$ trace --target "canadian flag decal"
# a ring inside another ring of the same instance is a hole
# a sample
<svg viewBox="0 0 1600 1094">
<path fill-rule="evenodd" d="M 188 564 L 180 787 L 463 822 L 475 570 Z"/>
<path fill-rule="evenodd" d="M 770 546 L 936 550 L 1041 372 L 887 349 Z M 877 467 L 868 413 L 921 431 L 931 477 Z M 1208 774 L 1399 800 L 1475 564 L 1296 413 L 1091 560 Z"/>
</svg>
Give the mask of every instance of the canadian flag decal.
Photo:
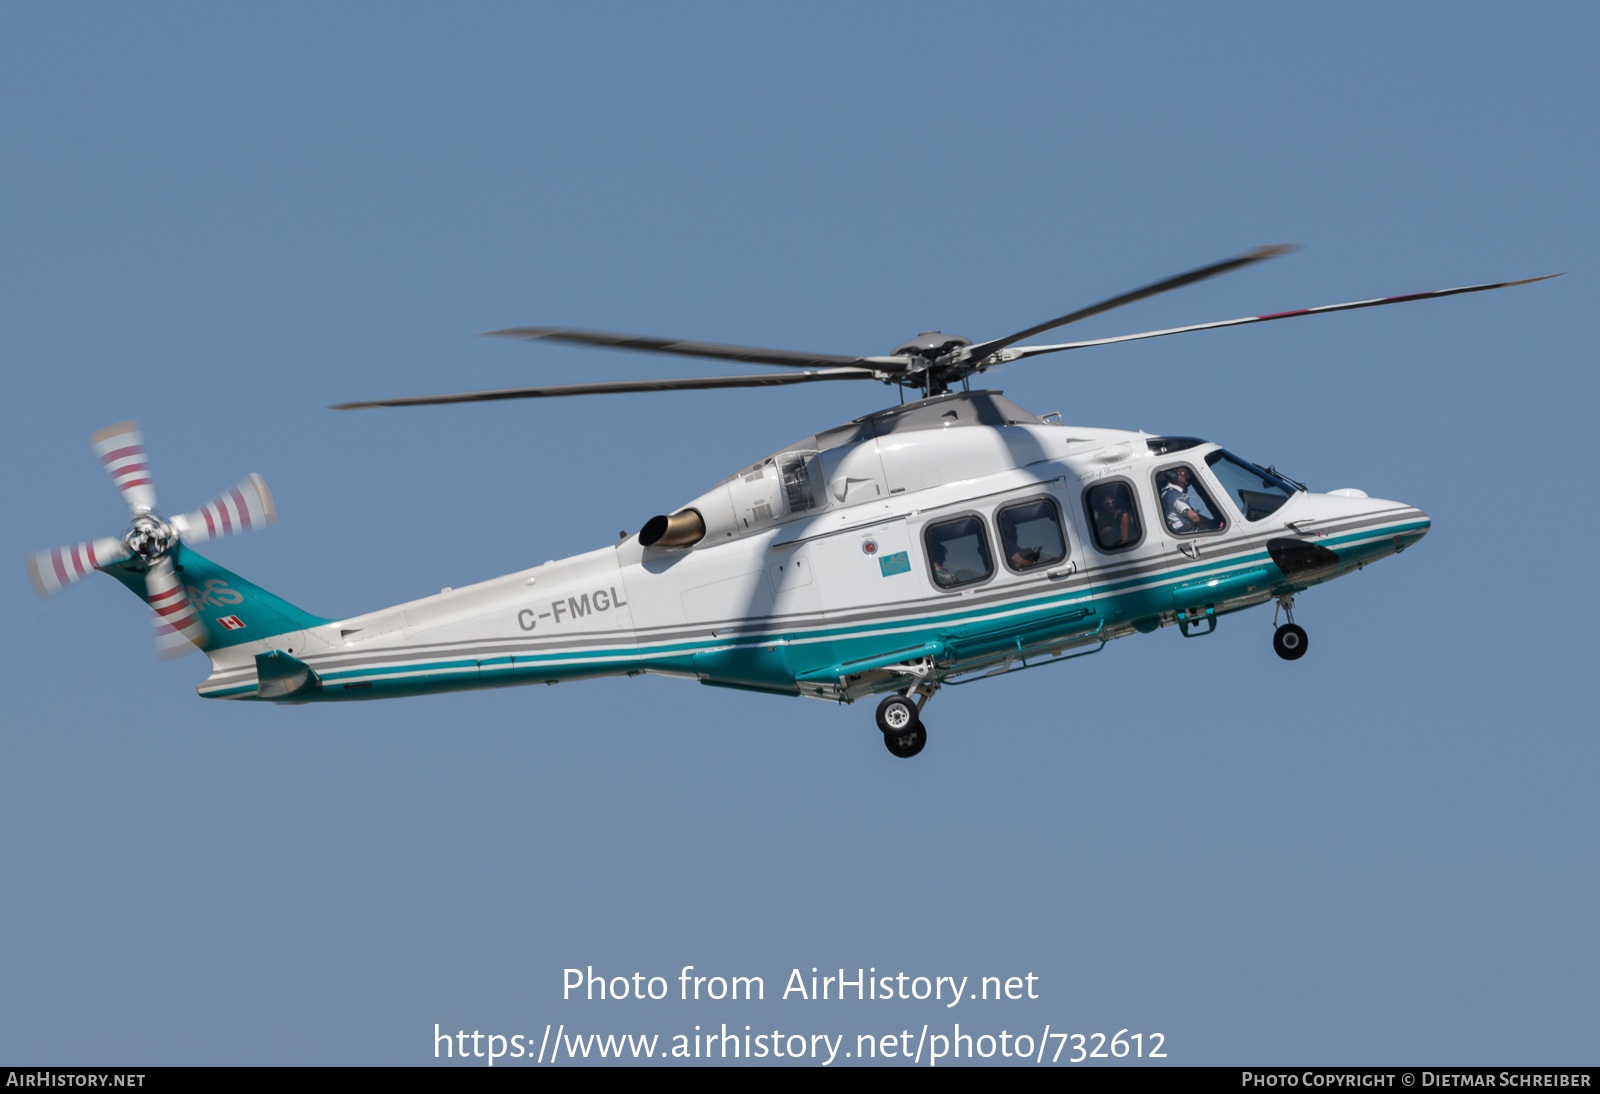
<svg viewBox="0 0 1600 1094">
<path fill-rule="evenodd" d="M 217 622 L 228 631 L 242 629 L 246 626 L 238 616 L 231 615 L 218 618 Z"/>
</svg>

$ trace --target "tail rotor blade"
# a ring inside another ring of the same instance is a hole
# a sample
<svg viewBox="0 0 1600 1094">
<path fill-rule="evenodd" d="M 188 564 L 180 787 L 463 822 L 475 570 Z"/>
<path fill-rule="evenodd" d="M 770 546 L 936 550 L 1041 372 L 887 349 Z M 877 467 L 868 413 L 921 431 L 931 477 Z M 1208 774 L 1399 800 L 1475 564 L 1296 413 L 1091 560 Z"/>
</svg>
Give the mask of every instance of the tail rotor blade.
<svg viewBox="0 0 1600 1094">
<path fill-rule="evenodd" d="M 207 633 L 204 625 L 187 596 L 182 582 L 178 580 L 171 559 L 163 556 L 151 564 L 146 575 L 147 600 L 152 608 L 158 655 L 165 659 L 182 656 L 194 648 L 204 648 L 207 643 Z"/>
<path fill-rule="evenodd" d="M 128 558 L 129 552 L 120 540 L 113 536 L 38 552 L 26 559 L 30 578 L 36 592 L 41 596 L 53 595 L 97 569 Z"/>
<path fill-rule="evenodd" d="M 172 524 L 184 541 L 192 545 L 270 525 L 276 522 L 277 517 L 272 495 L 261 475 L 251 474 L 249 478 L 214 498 L 199 509 L 173 519 Z"/>
<path fill-rule="evenodd" d="M 131 515 L 137 516 L 140 512 L 154 510 L 156 500 L 142 436 L 136 421 L 131 420 L 110 426 L 95 433 L 90 438 L 92 450 L 105 468 L 125 500 Z"/>
</svg>

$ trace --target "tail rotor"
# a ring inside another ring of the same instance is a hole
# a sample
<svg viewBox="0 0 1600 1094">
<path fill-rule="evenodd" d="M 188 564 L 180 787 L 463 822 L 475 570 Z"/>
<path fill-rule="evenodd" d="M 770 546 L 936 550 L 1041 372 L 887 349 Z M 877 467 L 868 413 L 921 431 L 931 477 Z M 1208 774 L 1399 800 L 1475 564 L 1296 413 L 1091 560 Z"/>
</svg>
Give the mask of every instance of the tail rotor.
<svg viewBox="0 0 1600 1094">
<path fill-rule="evenodd" d="M 158 655 L 173 657 L 207 645 L 207 632 L 177 572 L 172 556 L 180 542 L 195 544 L 260 528 L 277 522 L 271 493 L 263 479 L 255 473 L 194 511 L 167 520 L 155 511 L 156 496 L 141 432 L 132 420 L 96 432 L 90 439 L 91 448 L 122 495 L 133 521 L 120 537 L 108 537 L 35 553 L 26 560 L 31 581 L 39 596 L 52 596 L 91 573 L 131 559 L 144 566 L 146 602 L 152 607 Z"/>
</svg>

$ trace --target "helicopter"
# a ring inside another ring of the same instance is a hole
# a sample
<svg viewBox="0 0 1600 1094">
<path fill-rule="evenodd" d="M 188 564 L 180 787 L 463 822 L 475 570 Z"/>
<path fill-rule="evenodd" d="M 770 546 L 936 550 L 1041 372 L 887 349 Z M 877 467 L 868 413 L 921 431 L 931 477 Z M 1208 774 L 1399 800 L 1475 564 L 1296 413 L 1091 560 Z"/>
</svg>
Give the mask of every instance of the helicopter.
<svg viewBox="0 0 1600 1094">
<path fill-rule="evenodd" d="M 1173 626 L 1194 639 L 1215 632 L 1220 617 L 1273 602 L 1275 653 L 1294 662 L 1310 648 L 1293 610 L 1300 593 L 1416 545 L 1432 525 L 1420 508 L 1344 488 L 1322 493 L 1205 439 L 1064 424 L 1059 413 L 1038 416 L 970 379 L 1000 364 L 1095 346 L 1492 290 L 1547 279 L 1533 278 L 1343 303 L 1076 342 L 1023 345 L 1042 333 L 1288 252 L 1274 245 L 1185 272 L 988 342 L 925 331 L 882 356 L 851 357 L 550 327 L 506 328 L 498 336 L 766 365 L 786 370 L 754 375 L 571 384 L 344 403 L 339 410 L 566 396 L 872 380 L 900 388 L 901 402 L 788 444 L 609 546 L 346 619 L 324 619 L 288 603 L 198 553 L 198 544 L 273 524 L 277 513 L 265 480 L 254 474 L 198 509 L 169 519 L 159 514 L 142 433 L 131 420 L 94 433 L 90 443 L 126 502 L 131 522 L 123 534 L 39 552 L 26 560 L 35 591 L 50 596 L 98 569 L 148 602 L 162 655 L 204 649 L 212 666 L 199 695 L 290 704 L 382 698 L 649 673 L 748 691 L 845 703 L 877 698 L 875 723 L 890 754 L 909 759 L 926 746 L 925 706 L 941 690 L 1095 655 L 1114 639 Z"/>
</svg>

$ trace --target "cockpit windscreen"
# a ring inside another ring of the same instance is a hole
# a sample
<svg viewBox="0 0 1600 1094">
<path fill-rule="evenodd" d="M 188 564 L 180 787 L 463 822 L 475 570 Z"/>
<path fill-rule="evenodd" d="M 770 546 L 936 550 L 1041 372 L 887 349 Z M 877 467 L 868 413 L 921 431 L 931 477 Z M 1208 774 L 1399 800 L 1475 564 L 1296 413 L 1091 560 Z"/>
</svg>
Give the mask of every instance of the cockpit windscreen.
<svg viewBox="0 0 1600 1094">
<path fill-rule="evenodd" d="M 1272 472 L 1250 463 L 1224 450 L 1217 450 L 1206 456 L 1207 464 L 1248 521 L 1258 521 L 1279 509 L 1298 490 L 1293 484 Z"/>
</svg>

